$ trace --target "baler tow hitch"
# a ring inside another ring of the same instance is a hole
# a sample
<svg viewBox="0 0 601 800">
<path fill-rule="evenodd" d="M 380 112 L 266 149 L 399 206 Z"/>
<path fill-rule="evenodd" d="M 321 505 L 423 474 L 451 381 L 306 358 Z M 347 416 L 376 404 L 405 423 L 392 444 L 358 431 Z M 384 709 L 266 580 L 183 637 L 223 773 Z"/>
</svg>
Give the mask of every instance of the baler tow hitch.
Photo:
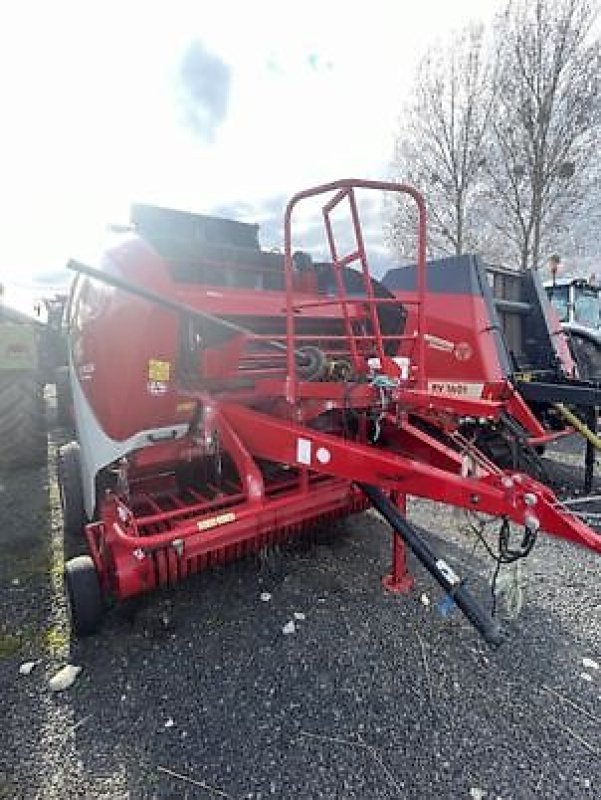
<svg viewBox="0 0 601 800">
<path fill-rule="evenodd" d="M 468 589 L 464 580 L 460 578 L 446 562 L 435 554 L 427 543 L 400 512 L 389 498 L 380 490 L 370 484 L 358 483 L 359 487 L 370 501 L 373 506 L 392 527 L 396 535 L 400 537 L 427 570 L 450 596 L 466 617 L 490 645 L 499 646 L 504 641 L 505 636 L 498 622 L 485 610 Z"/>
</svg>

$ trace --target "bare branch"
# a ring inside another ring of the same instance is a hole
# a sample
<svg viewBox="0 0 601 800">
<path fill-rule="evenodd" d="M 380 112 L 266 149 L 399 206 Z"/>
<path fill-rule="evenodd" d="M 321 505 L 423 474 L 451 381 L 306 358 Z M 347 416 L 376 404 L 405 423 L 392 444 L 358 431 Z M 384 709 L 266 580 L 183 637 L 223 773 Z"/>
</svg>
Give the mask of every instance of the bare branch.
<svg viewBox="0 0 601 800">
<path fill-rule="evenodd" d="M 455 37 L 449 46 L 429 51 L 419 66 L 413 100 L 406 110 L 398 138 L 394 168 L 397 175 L 416 184 L 424 194 L 428 205 L 429 221 L 428 252 L 433 255 L 462 252 L 466 249 L 478 247 L 480 239 L 480 225 L 474 210 L 484 170 L 485 141 L 493 107 L 491 95 L 495 83 L 490 80 L 490 65 L 484 55 L 482 27 L 470 27 Z M 398 210 L 390 225 L 390 238 L 401 254 L 408 255 L 407 240 L 413 241 L 414 216 L 404 208 Z"/>
</svg>

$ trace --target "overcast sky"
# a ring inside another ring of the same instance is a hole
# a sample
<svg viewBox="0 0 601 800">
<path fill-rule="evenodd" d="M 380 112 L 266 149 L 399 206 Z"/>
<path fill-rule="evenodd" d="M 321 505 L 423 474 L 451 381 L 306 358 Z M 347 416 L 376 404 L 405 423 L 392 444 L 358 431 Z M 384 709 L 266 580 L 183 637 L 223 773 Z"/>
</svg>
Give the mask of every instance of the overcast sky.
<svg viewBox="0 0 601 800">
<path fill-rule="evenodd" d="M 137 200 L 199 211 L 228 213 L 265 224 L 264 245 L 279 245 L 279 221 L 285 199 L 297 190 L 338 177 L 387 177 L 395 127 L 419 56 L 431 42 L 472 19 L 489 17 L 497 4 L 494 0 L 403 0 L 270 2 L 178 1 L 26 2 L 2 3 L 0 29 L 0 280 L 8 286 L 46 284 L 59 280 L 67 257 L 83 253 L 108 221 L 126 221 L 130 201 Z"/>
</svg>

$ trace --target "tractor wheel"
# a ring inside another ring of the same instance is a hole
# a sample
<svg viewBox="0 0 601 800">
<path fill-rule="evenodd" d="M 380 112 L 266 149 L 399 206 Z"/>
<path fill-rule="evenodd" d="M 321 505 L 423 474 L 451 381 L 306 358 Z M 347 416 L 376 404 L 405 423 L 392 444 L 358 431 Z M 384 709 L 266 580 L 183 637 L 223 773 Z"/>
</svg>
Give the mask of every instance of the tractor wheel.
<svg viewBox="0 0 601 800">
<path fill-rule="evenodd" d="M 32 373 L 8 372 L 0 375 L 0 468 L 16 468 L 42 465 L 47 461 L 47 446 L 43 387 Z"/>
<path fill-rule="evenodd" d="M 597 381 L 601 381 L 601 348 L 594 342 L 584 337 L 578 335 L 572 332 L 570 336 L 570 343 L 573 355 L 577 364 L 579 376 L 582 380 Z"/>
<path fill-rule="evenodd" d="M 79 556 L 68 561 L 65 565 L 64 579 L 72 630 L 78 636 L 82 637 L 90 635 L 96 632 L 100 626 L 104 609 L 99 579 L 93 562 L 90 556 Z"/>
<path fill-rule="evenodd" d="M 72 417 L 72 400 L 69 373 L 69 367 L 58 367 L 55 371 L 56 401 L 56 408 L 57 422 L 60 427 L 68 429 L 72 428 L 73 424 Z"/>
<path fill-rule="evenodd" d="M 76 442 L 70 442 L 59 449 L 57 467 L 57 473 L 65 536 L 72 540 L 82 540 L 83 527 L 86 521 L 84 506 L 80 461 L 80 448 Z"/>
</svg>

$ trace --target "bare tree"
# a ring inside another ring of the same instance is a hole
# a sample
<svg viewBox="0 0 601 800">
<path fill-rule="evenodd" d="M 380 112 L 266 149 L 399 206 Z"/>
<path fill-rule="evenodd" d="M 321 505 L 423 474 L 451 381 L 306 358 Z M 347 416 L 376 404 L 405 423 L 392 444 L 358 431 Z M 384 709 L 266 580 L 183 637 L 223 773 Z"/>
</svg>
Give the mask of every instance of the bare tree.
<svg viewBox="0 0 601 800">
<path fill-rule="evenodd" d="M 404 111 L 396 144 L 393 168 L 395 179 L 416 185 L 425 196 L 428 214 L 428 249 L 430 255 L 458 253 L 481 246 L 483 230 L 478 219 L 477 206 L 485 166 L 486 136 L 494 103 L 494 81 L 485 55 L 483 28 L 472 26 L 452 38 L 446 46 L 430 50 L 419 65 L 413 98 Z M 403 202 L 394 208 L 387 231 L 389 243 L 403 256 L 413 255 L 416 219 L 412 209 Z"/>
<path fill-rule="evenodd" d="M 485 215 L 506 243 L 506 256 L 517 258 L 520 268 L 538 267 L 543 252 L 557 239 L 557 232 L 578 209 L 586 198 L 593 166 L 597 158 L 601 92 L 599 43 L 591 37 L 597 7 L 589 0 L 517 0 L 510 3 L 496 23 L 496 108 L 491 120 L 489 147 L 485 161 L 489 180 L 488 199 L 491 212 Z"/>
<path fill-rule="evenodd" d="M 596 159 L 587 176 L 587 188 L 586 195 L 582 202 L 578 204 L 577 213 L 572 213 L 553 227 L 547 238 L 551 239 L 551 246 L 548 250 L 555 250 L 561 253 L 562 260 L 567 259 L 572 262 L 578 262 L 574 265 L 577 270 L 587 269 L 593 266 L 598 270 L 601 256 L 601 159 Z"/>
</svg>

